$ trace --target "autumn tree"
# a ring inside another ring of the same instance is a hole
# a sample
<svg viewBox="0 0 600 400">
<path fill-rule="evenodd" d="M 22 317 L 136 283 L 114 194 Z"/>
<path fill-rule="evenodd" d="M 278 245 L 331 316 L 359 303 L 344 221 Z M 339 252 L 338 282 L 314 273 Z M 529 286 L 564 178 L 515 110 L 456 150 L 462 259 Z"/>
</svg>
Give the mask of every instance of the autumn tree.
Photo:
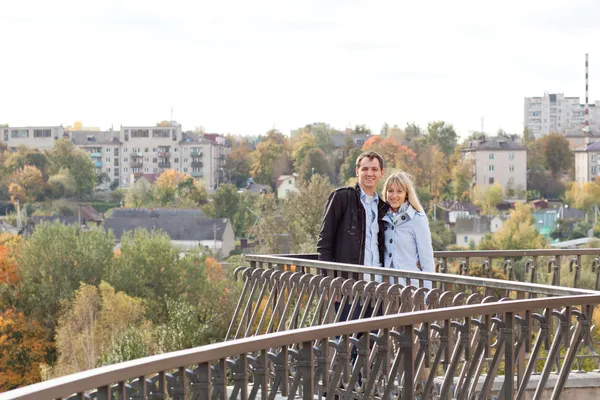
<svg viewBox="0 0 600 400">
<path fill-rule="evenodd" d="M 277 206 L 274 194 L 270 193 L 260 196 L 257 206 L 257 212 L 259 216 L 256 222 L 250 230 L 250 234 L 259 240 L 259 246 L 256 253 L 276 254 L 281 252 L 281 246 L 280 239 L 290 234 L 285 220 Z"/>
<path fill-rule="evenodd" d="M 227 172 L 232 184 L 236 185 L 237 187 L 241 187 L 245 185 L 250 175 L 252 159 L 252 148 L 250 144 L 247 140 L 243 140 L 231 151 L 230 155 L 226 158 L 224 168 Z"/>
<path fill-rule="evenodd" d="M 408 170 L 410 165 L 416 158 L 416 154 L 409 148 L 400 144 L 397 140 L 392 137 L 390 137 L 383 139 L 379 136 L 373 136 L 364 143 L 363 148 L 364 151 L 369 150 L 375 151 L 383 157 L 384 161 L 384 168 L 396 168 L 404 170 Z"/>
<path fill-rule="evenodd" d="M 498 209 L 495 207 L 504 200 L 504 192 L 502 186 L 498 183 L 491 185 L 486 185 L 482 187 L 474 186 L 473 203 L 481 208 L 483 215 L 493 215 L 498 214 Z"/>
<path fill-rule="evenodd" d="M 8 308 L 0 311 L 0 392 L 6 391 L 39 382 L 41 378 L 40 373 L 40 366 L 45 360 L 46 354 L 50 345 L 45 336 L 44 330 L 35 320 L 27 319 L 23 313 L 18 311 L 14 308 Z"/>
<path fill-rule="evenodd" d="M 22 204 L 26 202 L 31 203 L 37 200 L 38 197 L 43 193 L 44 187 L 44 183 L 42 175 L 39 169 L 34 166 L 27 165 L 20 169 L 15 171 L 11 177 L 11 182 L 9 185 L 9 193 L 11 196 L 11 200 L 14 204 L 18 200 Z"/>
<path fill-rule="evenodd" d="M 48 179 L 49 161 L 45 153 L 43 153 L 37 149 L 33 149 L 22 146 L 17 148 L 17 152 L 7 154 L 4 165 L 8 173 L 13 173 L 18 170 L 22 169 L 26 166 L 34 166 L 41 172 L 44 180 Z"/>
<path fill-rule="evenodd" d="M 600 185 L 595 182 L 584 182 L 580 184 L 574 181 L 571 185 L 569 190 L 565 193 L 566 201 L 570 205 L 589 213 L 594 207 L 600 203 Z"/>
<path fill-rule="evenodd" d="M 535 221 L 531 206 L 521 203 L 515 203 L 515 208 L 510 213 L 510 217 L 505 221 L 500 229 L 493 234 L 486 237 L 480 244 L 479 248 L 483 250 L 505 250 L 536 249 L 545 248 L 546 244 L 546 240 L 544 236 L 539 234 L 535 226 Z"/>
<path fill-rule="evenodd" d="M 68 139 L 60 139 L 55 142 L 55 146 L 47 154 L 50 166 L 49 171 L 50 176 L 60 173 L 61 169 L 68 169 L 76 183 L 77 188 L 76 192 L 79 196 L 91 193 L 96 186 L 97 179 L 93 162 L 87 153 L 83 150 L 78 148 Z"/>
<path fill-rule="evenodd" d="M 306 157 L 308 152 L 312 149 L 317 148 L 316 141 L 313 135 L 307 133 L 303 133 L 298 141 L 294 145 L 294 149 L 292 154 L 294 161 L 294 168 L 297 172 L 302 165 Z"/>
<path fill-rule="evenodd" d="M 328 180 L 333 180 L 333 171 L 326 155 L 324 151 L 318 148 L 313 148 L 308 150 L 302 164 L 298 170 L 298 175 L 300 180 L 309 181 L 313 175 L 318 174 L 325 176 Z"/>
<path fill-rule="evenodd" d="M 251 174 L 256 183 L 267 184 L 274 187 L 276 181 L 279 176 L 289 171 L 289 147 L 286 138 L 279 131 L 270 130 L 267 135 L 257 146 L 256 150 L 253 155 Z"/>
<path fill-rule="evenodd" d="M 302 246 L 312 244 L 313 250 L 316 250 L 315 246 L 317 241 L 324 209 L 327 199 L 333 188 L 327 178 L 321 175 L 316 174 L 308 181 L 303 182 L 299 184 L 297 192 L 291 193 L 287 199 L 283 202 L 282 209 L 282 213 L 286 221 L 291 225 L 291 229 L 295 245 L 299 248 Z"/>
<path fill-rule="evenodd" d="M 451 176 L 452 178 L 452 192 L 454 196 L 454 199 L 459 200 L 467 199 L 470 197 L 471 187 L 473 180 L 473 170 L 474 164 L 472 160 L 463 160 L 458 163 L 452 170 Z"/>
<path fill-rule="evenodd" d="M 416 138 L 422 135 L 421 129 L 417 124 L 413 123 L 407 123 L 407 125 L 404 130 L 405 134 L 405 138 L 408 140 L 411 140 Z"/>
<path fill-rule="evenodd" d="M 574 154 L 570 149 L 568 140 L 563 135 L 556 133 L 552 133 L 539 139 L 545 159 L 545 165 L 550 171 L 554 177 L 557 177 L 559 173 L 565 172 L 574 167 Z"/>
</svg>

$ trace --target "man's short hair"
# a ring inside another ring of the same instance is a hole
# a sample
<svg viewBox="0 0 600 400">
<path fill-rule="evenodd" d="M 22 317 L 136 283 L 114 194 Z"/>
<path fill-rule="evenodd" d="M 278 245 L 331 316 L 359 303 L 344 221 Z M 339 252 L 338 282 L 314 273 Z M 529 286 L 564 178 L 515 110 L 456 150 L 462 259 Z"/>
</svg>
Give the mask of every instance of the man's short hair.
<svg viewBox="0 0 600 400">
<path fill-rule="evenodd" d="M 384 165 L 384 161 L 382 156 L 376 152 L 374 151 L 369 150 L 364 152 L 359 155 L 356 161 L 356 165 L 357 169 L 360 165 L 360 163 L 364 158 L 368 158 L 371 162 L 373 159 L 377 159 L 379 161 L 380 167 L 383 171 Z"/>
</svg>

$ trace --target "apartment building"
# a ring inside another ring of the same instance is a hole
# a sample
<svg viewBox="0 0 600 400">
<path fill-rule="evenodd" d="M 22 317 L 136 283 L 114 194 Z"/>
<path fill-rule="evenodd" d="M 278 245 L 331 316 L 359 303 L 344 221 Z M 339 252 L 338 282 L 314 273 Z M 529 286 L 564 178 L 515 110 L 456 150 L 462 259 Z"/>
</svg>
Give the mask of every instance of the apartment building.
<svg viewBox="0 0 600 400">
<path fill-rule="evenodd" d="M 9 150 L 15 152 L 19 146 L 23 146 L 45 150 L 51 149 L 54 145 L 55 140 L 65 137 L 69 137 L 69 135 L 62 126 L 42 126 L 40 127 L 1 127 L 2 134 L 1 139 L 7 146 Z"/>
<path fill-rule="evenodd" d="M 585 120 L 585 104 L 581 104 L 579 97 L 567 97 L 562 93 L 555 93 L 551 94 L 546 92 L 543 96 L 537 97 L 524 97 L 524 127 L 528 128 L 537 138 L 553 132 L 561 133 L 565 133 L 584 124 Z M 589 105 L 590 124 L 594 124 L 598 125 L 600 122 L 600 100 Z"/>
<path fill-rule="evenodd" d="M 587 143 L 574 150 L 575 158 L 575 179 L 580 185 L 584 182 L 594 181 L 598 177 L 600 176 L 600 141 L 596 141 L 594 142 Z"/>
<path fill-rule="evenodd" d="M 478 140 L 470 141 L 463 149 L 463 159 L 470 159 L 474 161 L 474 178 L 473 183 L 480 187 L 498 183 L 505 189 L 505 197 L 508 199 L 518 199 L 522 197 L 527 187 L 527 152 L 525 147 L 505 137 L 496 137 L 492 138 L 482 137 Z"/>
<path fill-rule="evenodd" d="M 218 184 L 224 182 L 224 162 L 231 149 L 231 144 L 224 136 L 217 134 L 204 135 L 193 133 L 183 132 L 180 124 L 172 123 L 168 126 L 123 126 L 119 131 L 66 131 L 61 127 L 3 128 L 3 139 L 10 149 L 14 151 L 21 145 L 42 150 L 51 149 L 57 139 L 63 137 L 70 138 L 74 144 L 89 153 L 98 174 L 106 173 L 112 182 L 117 182 L 122 187 L 129 187 L 136 178 L 144 174 L 159 174 L 168 169 L 174 169 L 205 181 L 208 190 L 212 193 Z"/>
</svg>

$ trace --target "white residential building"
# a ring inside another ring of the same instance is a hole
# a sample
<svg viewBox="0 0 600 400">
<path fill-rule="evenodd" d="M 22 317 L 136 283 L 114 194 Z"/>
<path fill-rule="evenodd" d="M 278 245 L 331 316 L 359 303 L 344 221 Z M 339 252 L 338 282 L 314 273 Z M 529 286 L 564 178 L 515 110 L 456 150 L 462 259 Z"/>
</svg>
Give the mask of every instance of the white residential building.
<svg viewBox="0 0 600 400">
<path fill-rule="evenodd" d="M 131 180 L 145 174 L 159 174 L 168 169 L 174 169 L 205 181 L 208 190 L 212 193 L 218 184 L 224 181 L 222 168 L 231 148 L 229 140 L 218 134 L 202 134 L 182 132 L 181 125 L 173 123 L 168 126 L 125 126 L 117 131 L 66 131 L 61 127 L 37 127 L 17 128 L 3 127 L 1 137 L 11 151 L 15 151 L 21 145 L 42 150 L 50 150 L 58 138 L 69 138 L 76 145 L 89 153 L 98 174 L 106 173 L 112 182 L 117 182 L 122 187 L 127 187 L 133 183 Z"/>
<path fill-rule="evenodd" d="M 551 94 L 546 92 L 542 97 L 524 97 L 524 127 L 528 128 L 537 138 L 554 132 L 563 134 L 583 124 L 585 120 L 585 105 L 580 103 L 580 97 L 565 97 L 563 93 L 559 93 Z M 589 105 L 590 124 L 600 124 L 600 101 L 597 101 Z"/>
<path fill-rule="evenodd" d="M 600 176 L 600 141 L 595 141 L 584 145 L 574 150 L 575 158 L 575 179 L 580 185 L 584 182 L 594 181 L 598 177 Z"/>
<path fill-rule="evenodd" d="M 505 198 L 508 200 L 519 199 L 523 197 L 527 188 L 527 151 L 525 147 L 507 138 L 501 137 L 488 138 L 483 137 L 479 140 L 475 140 L 468 143 L 463 150 L 463 159 L 470 159 L 474 161 L 474 184 L 481 187 L 498 183 L 502 186 L 505 192 Z"/>
<path fill-rule="evenodd" d="M 295 174 L 293 175 L 281 175 L 276 182 L 277 198 L 281 200 L 282 199 L 286 199 L 290 193 L 297 192 L 298 190 L 296 186 L 297 178 Z"/>
</svg>

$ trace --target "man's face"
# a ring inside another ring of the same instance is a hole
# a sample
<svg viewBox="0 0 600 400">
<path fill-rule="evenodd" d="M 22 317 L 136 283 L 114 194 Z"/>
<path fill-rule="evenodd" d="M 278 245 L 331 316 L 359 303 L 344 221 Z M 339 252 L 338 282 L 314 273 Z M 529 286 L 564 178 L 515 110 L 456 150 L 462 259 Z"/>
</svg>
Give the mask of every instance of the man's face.
<svg viewBox="0 0 600 400">
<path fill-rule="evenodd" d="M 383 171 L 377 158 L 369 159 L 368 157 L 364 157 L 360 162 L 359 166 L 356 168 L 356 172 L 358 179 L 359 184 L 365 192 L 370 192 L 367 194 L 371 195 L 373 194 L 379 181 L 383 176 Z"/>
</svg>

